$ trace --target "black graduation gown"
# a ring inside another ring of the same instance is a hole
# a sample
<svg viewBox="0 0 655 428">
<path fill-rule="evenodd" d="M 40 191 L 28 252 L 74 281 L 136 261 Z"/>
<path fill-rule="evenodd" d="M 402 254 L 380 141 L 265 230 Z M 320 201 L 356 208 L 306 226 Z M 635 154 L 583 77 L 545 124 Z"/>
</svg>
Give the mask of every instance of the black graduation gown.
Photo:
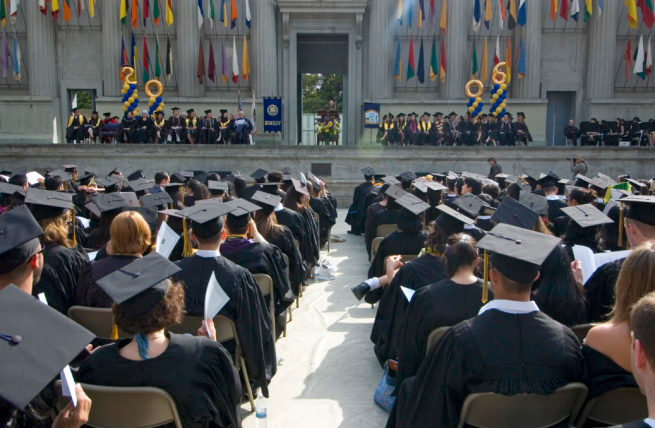
<svg viewBox="0 0 655 428">
<path fill-rule="evenodd" d="M 400 322 L 395 340 L 398 362 L 398 369 L 396 375 L 397 385 L 401 385 L 404 379 L 416 376 L 427 352 L 427 341 L 432 330 L 441 327 L 449 327 L 476 316 L 483 305 L 482 300 L 483 285 L 481 280 L 466 285 L 458 284 L 449 279 L 446 279 L 418 290 L 414 295 Z M 489 290 L 489 300 L 493 300 L 493 293 Z"/>
<path fill-rule="evenodd" d="M 397 358 L 395 342 L 399 329 L 401 320 L 408 306 L 407 298 L 400 287 L 417 290 L 429 284 L 441 281 L 447 277 L 443 265 L 443 258 L 426 254 L 400 267 L 390 284 L 367 293 L 367 302 L 380 301 L 370 338 L 374 345 L 374 349 L 381 366 L 389 359 Z"/>
<path fill-rule="evenodd" d="M 185 308 L 189 316 L 204 316 L 204 308 L 206 288 L 213 272 L 218 283 L 230 299 L 219 313 L 234 322 L 246 364 L 250 380 L 259 384 L 265 397 L 269 397 L 268 386 L 277 369 L 277 365 L 272 328 L 268 307 L 255 280 L 248 271 L 223 257 L 209 258 L 194 256 L 175 262 L 181 270 L 173 278 L 185 284 Z"/>
<path fill-rule="evenodd" d="M 32 294 L 36 296 L 41 293 L 45 293 L 48 305 L 63 314 L 67 316 L 68 309 L 75 304 L 75 292 L 79 275 L 89 262 L 81 253 L 73 249 L 69 249 L 59 244 L 47 244 L 43 253 L 44 264 L 42 273 L 39 282 L 34 285 Z"/>
<path fill-rule="evenodd" d="M 310 239 L 307 235 L 307 227 L 303 216 L 297 212 L 287 208 L 282 208 L 284 209 L 275 212 L 276 217 L 278 224 L 288 227 L 291 231 L 294 238 L 298 240 L 299 244 L 299 249 L 301 253 L 302 259 L 310 265 L 316 262 L 311 243 L 309 241 Z"/>
<path fill-rule="evenodd" d="M 532 142 L 533 140 L 531 135 L 525 122 L 517 122 L 519 121 L 513 123 L 514 130 L 516 137 L 517 141 L 521 142 L 527 145 L 527 142 Z M 519 133 L 520 130 L 523 133 Z"/>
<path fill-rule="evenodd" d="M 108 256 L 99 260 L 89 263 L 79 275 L 77 287 L 75 291 L 75 305 L 100 308 L 111 308 L 113 303 L 112 299 L 97 285 L 97 281 L 131 263 L 139 259 L 137 256 L 119 255 Z"/>
<path fill-rule="evenodd" d="M 399 210 L 392 210 L 386 209 L 379 212 L 375 213 L 368 224 L 366 224 L 365 237 L 365 242 L 367 250 L 368 255 L 370 256 L 371 252 L 372 241 L 376 238 L 377 228 L 379 225 L 388 224 L 397 224 L 399 212 Z"/>
<path fill-rule="evenodd" d="M 156 358 L 138 361 L 128 360 L 119 354 L 120 349 L 127 345 L 133 339 L 123 339 L 113 344 L 101 347 L 83 362 L 77 375 L 77 380 L 88 384 L 118 387 L 141 387 L 145 386 L 161 388 L 167 392 L 174 398 L 183 426 L 189 428 L 241 427 L 240 404 L 242 393 L 238 373 L 232 362 L 232 358 L 222 345 L 203 337 L 197 337 L 168 333 L 170 341 L 166 350 Z"/>
<path fill-rule="evenodd" d="M 565 201 L 558 198 L 559 199 L 547 200 L 548 208 L 548 222 L 553 223 L 556 217 L 566 216 L 561 210 L 563 208 L 567 208 L 568 205 Z"/>
<path fill-rule="evenodd" d="M 144 144 L 148 143 L 151 131 L 152 125 L 152 119 L 149 117 L 145 119 L 140 117 L 134 121 L 133 126 L 133 142 L 136 144 Z"/>
<path fill-rule="evenodd" d="M 299 248 L 295 244 L 293 235 L 289 228 L 282 226 L 284 231 L 276 237 L 272 239 L 268 239 L 269 243 L 279 248 L 289 259 L 289 278 L 291 289 L 295 296 L 300 295 L 300 289 L 305 270 Z"/>
<path fill-rule="evenodd" d="M 596 270 L 588 280 L 585 285 L 587 304 L 587 322 L 592 323 L 606 321 L 606 317 L 611 311 L 614 305 L 614 297 L 616 282 L 621 269 L 626 258 L 605 264 Z"/>
<path fill-rule="evenodd" d="M 640 421 L 636 421 L 625 424 L 619 425 L 611 428 L 652 428 L 643 420 L 638 420 Z"/>
<path fill-rule="evenodd" d="M 324 246 L 329 238 L 331 228 L 336 224 L 337 214 L 336 207 L 337 205 L 336 200 L 329 192 L 326 198 L 311 198 L 309 204 L 311 209 L 319 215 L 319 223 L 320 247 Z"/>
<path fill-rule="evenodd" d="M 377 252 L 371 265 L 368 272 L 368 278 L 383 276 L 386 272 L 385 261 L 386 257 L 392 255 L 418 255 L 424 247 L 426 236 L 423 232 L 411 233 L 396 231 L 390 234 L 381 242 Z"/>
<path fill-rule="evenodd" d="M 357 186 L 354 191 L 353 197 L 353 201 L 348 210 L 348 213 L 345 220 L 347 224 L 354 226 L 357 210 L 357 208 L 361 198 L 367 190 L 373 186 L 373 183 L 367 181 Z M 361 231 L 357 232 L 353 231 L 357 233 L 361 233 Z"/>
<path fill-rule="evenodd" d="M 311 265 L 318 265 L 320 258 L 320 252 L 319 231 L 314 217 L 313 210 L 309 209 L 305 209 L 300 212 L 305 222 L 305 233 L 307 241 L 309 245 L 308 252 L 308 256 L 305 260 Z"/>
<path fill-rule="evenodd" d="M 638 387 L 634 375 L 624 369 L 607 356 L 596 350 L 584 344 L 581 349 L 585 360 L 585 372 L 582 380 L 589 390 L 587 400 L 598 397 L 612 390 L 623 387 Z"/>
<path fill-rule="evenodd" d="M 368 207 L 372 205 L 376 201 L 380 199 L 380 191 L 378 187 L 374 186 L 366 191 L 360 200 L 358 205 L 356 209 L 355 219 L 355 223 L 353 226 L 358 233 L 365 232 L 365 227 L 368 217 Z"/>
<path fill-rule="evenodd" d="M 522 393 L 551 394 L 558 388 L 581 379 L 583 368 L 583 358 L 578 340 L 571 330 L 538 311 L 519 315 L 491 309 L 476 317 L 463 322 L 451 328 L 428 353 L 416 377 L 405 380 L 400 389 L 396 403 L 388 421 L 387 427 L 454 427 L 458 425 L 461 410 L 466 396 L 473 393 L 492 392 L 510 396 Z"/>
</svg>

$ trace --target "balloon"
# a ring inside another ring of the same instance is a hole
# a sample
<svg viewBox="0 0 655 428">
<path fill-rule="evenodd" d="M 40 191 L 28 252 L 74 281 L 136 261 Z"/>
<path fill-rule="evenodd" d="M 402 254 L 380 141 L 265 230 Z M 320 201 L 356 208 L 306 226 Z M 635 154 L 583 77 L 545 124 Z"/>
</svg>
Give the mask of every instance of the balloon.
<svg viewBox="0 0 655 428">
<path fill-rule="evenodd" d="M 137 85 L 133 83 L 128 86 L 132 89 L 136 89 L 137 87 Z"/>
<path fill-rule="evenodd" d="M 131 98 L 128 98 L 128 101 L 131 105 L 134 101 L 134 98 L 133 97 L 129 97 Z"/>
<path fill-rule="evenodd" d="M 156 98 L 154 97 L 150 97 L 149 100 L 150 104 L 153 104 L 156 100 Z"/>
<path fill-rule="evenodd" d="M 160 97 L 156 97 L 156 101 L 159 102 L 163 101 L 162 100 L 162 97 L 158 96 Z"/>
<path fill-rule="evenodd" d="M 493 100 L 497 100 L 499 97 L 499 95 L 497 94 L 493 94 L 492 97 Z"/>
<path fill-rule="evenodd" d="M 477 108 L 479 104 L 478 102 L 474 102 L 472 106 L 475 108 Z"/>
<path fill-rule="evenodd" d="M 502 112 L 502 108 L 498 107 L 495 111 L 498 113 Z"/>
<path fill-rule="evenodd" d="M 499 89 L 497 92 L 497 93 L 499 96 L 503 94 L 504 93 L 504 89 Z"/>
<path fill-rule="evenodd" d="M 131 104 L 127 101 L 126 101 L 122 104 L 127 107 L 128 106 Z"/>
<path fill-rule="evenodd" d="M 123 85 L 123 89 L 125 90 L 128 90 L 130 86 L 128 83 L 126 83 Z"/>
<path fill-rule="evenodd" d="M 121 91 L 121 94 L 126 94 L 127 90 L 123 88 Z"/>
<path fill-rule="evenodd" d="M 468 111 L 471 113 L 475 110 L 474 107 L 469 107 Z"/>
<path fill-rule="evenodd" d="M 500 85 L 500 88 L 504 90 L 507 88 L 507 85 L 504 83 Z"/>
<path fill-rule="evenodd" d="M 494 84 L 493 89 L 495 91 L 497 91 L 500 87 L 500 85 L 498 84 Z"/>
<path fill-rule="evenodd" d="M 162 107 L 162 110 L 165 105 L 164 101 L 163 103 L 162 101 L 160 104 L 160 107 Z"/>
<path fill-rule="evenodd" d="M 482 101 L 481 97 L 478 97 L 474 100 L 478 103 L 480 103 Z"/>
</svg>

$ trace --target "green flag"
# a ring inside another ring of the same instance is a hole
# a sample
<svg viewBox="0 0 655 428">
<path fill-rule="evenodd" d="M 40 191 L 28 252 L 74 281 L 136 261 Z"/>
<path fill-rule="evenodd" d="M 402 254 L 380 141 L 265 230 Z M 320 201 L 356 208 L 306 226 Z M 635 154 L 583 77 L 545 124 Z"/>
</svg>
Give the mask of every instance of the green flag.
<svg viewBox="0 0 655 428">
<path fill-rule="evenodd" d="M 479 70 L 477 57 L 476 46 L 475 34 L 474 34 L 473 39 L 473 43 L 472 64 L 472 79 L 476 79 L 476 76 Z"/>
<path fill-rule="evenodd" d="M 429 74 L 429 78 L 431 81 L 435 81 L 437 77 L 438 73 L 437 59 L 436 50 L 436 37 L 434 37 L 431 51 L 430 70 Z"/>
<path fill-rule="evenodd" d="M 159 44 L 158 37 L 156 39 L 156 43 L 155 62 L 156 62 L 155 69 L 155 77 L 160 78 L 161 72 L 160 64 L 161 60 Z"/>
<path fill-rule="evenodd" d="M 156 25 L 159 26 L 160 20 L 159 22 L 160 14 L 160 9 L 159 0 L 155 0 L 154 3 L 153 14 L 153 18 Z"/>
<path fill-rule="evenodd" d="M 209 0 L 210 8 L 210 17 L 212 21 L 212 25 L 215 18 L 214 0 Z"/>
<path fill-rule="evenodd" d="M 2 23 L 3 28 L 6 24 L 6 15 L 5 2 L 4 0 L 0 0 L 0 19 L 2 22 Z"/>
</svg>

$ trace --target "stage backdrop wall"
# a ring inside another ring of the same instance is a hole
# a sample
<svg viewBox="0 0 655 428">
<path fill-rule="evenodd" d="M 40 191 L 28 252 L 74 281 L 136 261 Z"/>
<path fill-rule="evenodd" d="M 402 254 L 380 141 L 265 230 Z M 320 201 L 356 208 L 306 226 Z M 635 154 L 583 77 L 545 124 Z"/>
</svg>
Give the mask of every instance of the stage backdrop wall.
<svg viewBox="0 0 655 428">
<path fill-rule="evenodd" d="M 340 207 L 347 207 L 351 200 L 353 190 L 363 179 L 360 168 L 371 166 L 381 173 L 397 175 L 405 171 L 422 172 L 468 171 L 487 175 L 490 169 L 486 161 L 490 156 L 495 156 L 505 173 L 520 174 L 525 172 L 535 175 L 552 171 L 564 178 L 571 178 L 569 157 L 583 157 L 588 163 L 590 176 L 595 176 L 599 171 L 614 177 L 628 172 L 634 177 L 650 179 L 653 175 L 653 162 L 655 158 L 655 148 L 645 147 L 619 148 L 591 148 L 559 147 L 555 149 L 533 147 L 513 148 L 493 147 L 483 148 L 449 147 L 445 148 L 365 147 L 321 146 L 317 147 L 261 146 L 135 145 L 94 145 L 86 146 L 60 144 L 56 145 L 3 145 L 0 170 L 18 171 L 26 169 L 40 171 L 59 169 L 62 164 L 75 164 L 83 168 L 88 166 L 98 168 L 103 175 L 118 167 L 125 175 L 142 168 L 148 178 L 153 179 L 154 173 L 160 170 L 175 172 L 184 170 L 225 171 L 239 171 L 245 178 L 260 167 L 269 170 L 291 171 L 298 178 L 298 173 L 312 171 L 326 181 L 329 189 L 336 197 Z"/>
</svg>

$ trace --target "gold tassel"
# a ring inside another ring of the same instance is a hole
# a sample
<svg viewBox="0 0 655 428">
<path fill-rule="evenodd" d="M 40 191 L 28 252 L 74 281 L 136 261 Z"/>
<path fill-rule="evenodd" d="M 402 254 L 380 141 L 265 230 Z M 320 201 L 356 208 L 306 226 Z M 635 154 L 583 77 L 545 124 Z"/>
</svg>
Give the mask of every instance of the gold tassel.
<svg viewBox="0 0 655 428">
<path fill-rule="evenodd" d="M 193 248 L 189 239 L 187 228 L 186 218 L 183 218 L 183 227 L 184 241 L 183 254 L 182 254 L 184 258 L 193 256 Z"/>
<path fill-rule="evenodd" d="M 113 340 L 117 340 L 118 338 L 118 329 L 116 324 L 112 323 L 112 328 L 111 339 Z"/>
<path fill-rule="evenodd" d="M 484 250 L 484 259 L 483 282 L 482 303 L 487 303 L 488 299 L 488 291 L 489 271 L 489 267 L 488 252 Z"/>
<path fill-rule="evenodd" d="M 621 247 L 622 245 L 623 238 L 624 218 L 624 208 L 622 204 L 620 204 L 620 215 L 618 229 L 618 235 L 619 233 L 618 240 L 618 246 Z"/>
<path fill-rule="evenodd" d="M 75 215 L 75 211 L 73 208 L 71 211 L 71 216 L 73 235 L 73 247 L 75 247 L 77 246 L 76 237 L 76 233 L 75 229 L 76 229 Z"/>
</svg>

